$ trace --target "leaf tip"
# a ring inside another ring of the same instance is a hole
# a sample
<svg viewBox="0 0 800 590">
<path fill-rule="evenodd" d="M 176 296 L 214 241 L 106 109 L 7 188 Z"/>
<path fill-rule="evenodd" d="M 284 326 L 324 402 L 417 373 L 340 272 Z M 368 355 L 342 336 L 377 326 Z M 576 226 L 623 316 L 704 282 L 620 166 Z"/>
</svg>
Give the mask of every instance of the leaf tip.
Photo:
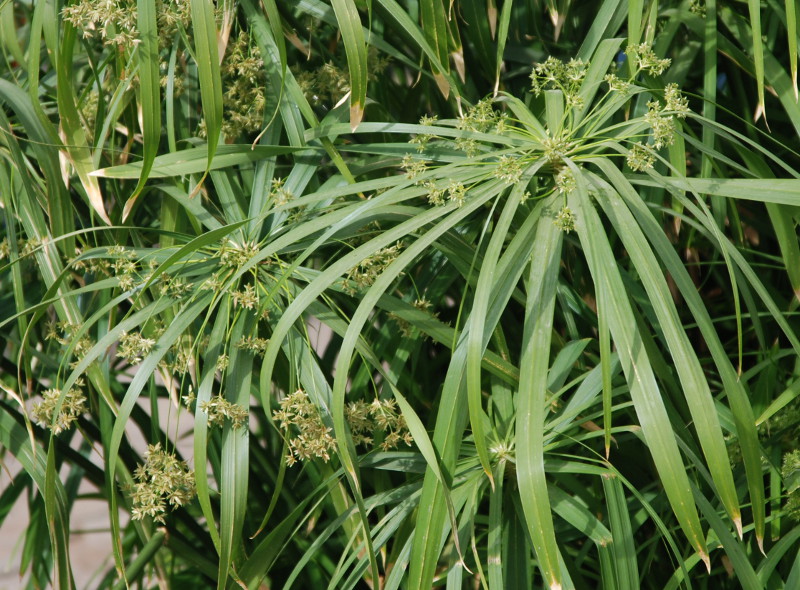
<svg viewBox="0 0 800 590">
<path fill-rule="evenodd" d="M 711 571 L 711 564 L 709 556 L 707 552 L 703 550 L 702 550 L 698 552 L 698 554 L 700 558 L 705 565 L 708 573 L 712 572 Z"/>
<path fill-rule="evenodd" d="M 362 104 L 358 103 L 351 103 L 350 110 L 350 127 L 352 132 L 355 132 L 357 128 L 361 122 L 363 118 L 364 112 L 364 108 Z"/>
<path fill-rule="evenodd" d="M 445 99 L 449 97 L 450 89 L 450 85 L 445 76 L 438 72 L 437 71 L 434 75 L 435 81 L 440 91 Z"/>
</svg>

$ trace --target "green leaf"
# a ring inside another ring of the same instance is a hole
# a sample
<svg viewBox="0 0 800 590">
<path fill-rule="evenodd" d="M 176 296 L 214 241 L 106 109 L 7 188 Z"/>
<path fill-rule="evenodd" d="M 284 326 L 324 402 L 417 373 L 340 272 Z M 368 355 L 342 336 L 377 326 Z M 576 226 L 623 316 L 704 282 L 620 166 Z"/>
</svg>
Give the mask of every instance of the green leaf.
<svg viewBox="0 0 800 590">
<path fill-rule="evenodd" d="M 366 101 L 366 90 L 368 78 L 367 49 L 357 8 L 353 0 L 331 0 L 339 28 L 345 48 L 350 78 L 350 128 L 354 132 L 363 118 Z"/>
<path fill-rule="evenodd" d="M 695 319 L 717 367 L 723 382 L 723 386 L 730 403 L 745 467 L 752 508 L 757 540 L 762 544 L 765 527 L 764 514 L 764 500 L 765 496 L 760 449 L 753 411 L 749 397 L 721 342 L 707 308 L 682 262 L 652 214 L 635 191 L 631 191 L 620 171 L 608 161 L 595 160 L 596 165 L 605 173 L 636 218 L 667 270 L 673 278 Z M 684 206 L 695 208 L 684 200 Z"/>
<path fill-rule="evenodd" d="M 752 43 L 753 57 L 755 68 L 758 98 L 758 103 L 754 119 L 758 120 L 762 114 L 765 115 L 764 78 L 764 51 L 762 35 L 761 18 L 761 4 L 760 0 L 748 0 L 748 8 L 750 19 L 750 25 L 752 32 Z"/>
<path fill-rule="evenodd" d="M 738 532 L 743 528 L 737 493 L 728 458 L 728 453 L 715 407 L 715 402 L 700 362 L 684 330 L 658 262 L 638 224 L 617 193 L 609 185 L 595 176 L 592 181 L 602 196 L 598 200 L 621 238 L 647 293 L 672 357 L 673 365 L 677 371 L 702 449 L 721 500 Z M 629 192 L 633 195 L 632 186 Z"/>
<path fill-rule="evenodd" d="M 651 365 L 638 330 L 632 308 L 604 230 L 591 202 L 580 189 L 569 196 L 569 205 L 576 215 L 576 228 L 588 262 L 595 287 L 598 308 L 605 311 L 612 336 L 615 342 L 641 428 L 673 511 L 691 545 L 711 569 L 702 530 L 693 500 L 685 466 L 681 458 L 667 412 Z"/>
<path fill-rule="evenodd" d="M 77 108 L 72 73 L 73 50 L 76 43 L 76 31 L 70 24 L 65 23 L 60 49 L 56 63 L 56 68 L 58 83 L 58 112 L 60 119 L 61 128 L 64 134 L 64 153 L 69 159 L 78 174 L 91 206 L 104 222 L 111 225 L 111 221 L 105 209 L 104 200 L 97 179 L 90 174 L 93 169 L 92 157 L 83 126 L 80 121 Z"/>
<path fill-rule="evenodd" d="M 421 0 L 419 6 L 421 25 L 429 44 L 433 49 L 438 59 L 438 63 L 433 64 L 433 73 L 440 90 L 446 98 L 449 94 L 450 88 L 444 75 L 450 73 L 449 62 L 450 32 L 447 22 L 447 13 L 442 0 Z"/>
<path fill-rule="evenodd" d="M 213 161 L 209 164 L 210 147 L 198 147 L 162 155 L 155 158 L 149 174 L 149 178 L 163 178 L 187 175 L 241 165 L 277 156 L 296 152 L 298 148 L 276 146 L 229 144 L 218 147 L 212 157 Z M 139 178 L 142 173 L 143 166 L 142 162 L 138 162 L 97 170 L 91 173 L 93 176 L 109 178 L 128 179 Z"/>
<path fill-rule="evenodd" d="M 559 270 L 562 234 L 549 219 L 544 218 L 537 224 L 530 273 L 527 281 L 528 297 L 526 304 L 524 333 L 522 342 L 521 367 L 516 419 L 517 479 L 528 531 L 545 584 L 552 589 L 561 589 L 569 576 L 559 565 L 560 556 L 555 536 L 544 467 L 543 433 L 548 404 L 547 378 L 549 365 L 550 347 Z M 555 199 L 550 199 L 548 204 L 552 207 Z"/>
<path fill-rule="evenodd" d="M 143 142 L 143 157 L 140 177 L 131 197 L 126 201 L 122 215 L 123 223 L 130 213 L 134 204 L 144 187 L 158 151 L 161 133 L 161 116 L 159 58 L 156 0 L 137 0 L 139 39 L 137 50 L 138 56 L 140 101 L 139 105 Z"/>
<path fill-rule="evenodd" d="M 190 0 L 191 10 L 191 15 L 194 37 L 194 46 L 206 133 L 208 139 L 207 160 L 203 177 L 198 184 L 198 190 L 212 166 L 219 141 L 222 127 L 223 111 L 223 97 L 220 68 L 221 55 L 219 53 L 215 15 L 215 6 L 212 0 Z"/>
</svg>

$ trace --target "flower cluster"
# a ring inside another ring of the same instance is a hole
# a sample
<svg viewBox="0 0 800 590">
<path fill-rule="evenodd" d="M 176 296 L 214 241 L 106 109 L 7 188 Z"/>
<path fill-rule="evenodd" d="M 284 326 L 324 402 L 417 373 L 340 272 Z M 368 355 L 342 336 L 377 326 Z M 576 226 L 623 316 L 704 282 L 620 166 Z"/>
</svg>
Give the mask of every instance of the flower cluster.
<svg viewBox="0 0 800 590">
<path fill-rule="evenodd" d="M 552 136 L 548 135 L 542 142 L 543 154 L 546 160 L 555 167 L 560 167 L 563 163 L 563 159 L 574 145 L 567 138 L 560 135 Z"/>
<path fill-rule="evenodd" d="M 303 69 L 294 71 L 296 81 L 309 103 L 313 106 L 325 106 L 330 107 L 340 102 L 350 90 L 349 76 L 346 71 L 339 68 L 331 62 L 327 62 L 315 70 Z M 368 81 L 374 81 L 385 70 L 389 63 L 389 59 L 381 56 L 374 47 L 370 47 L 367 58 Z"/>
<path fill-rule="evenodd" d="M 688 101 L 681 93 L 676 84 L 669 84 L 665 87 L 664 94 L 665 105 L 654 99 L 647 103 L 648 111 L 644 117 L 645 122 L 651 127 L 652 148 L 656 150 L 673 144 L 675 135 L 677 130 L 675 118 L 684 119 L 689 112 Z M 655 162 L 655 156 L 651 150 L 642 143 L 636 143 L 629 151 L 627 155 L 627 164 L 633 171 L 641 171 L 651 168 Z"/>
<path fill-rule="evenodd" d="M 543 62 L 538 64 L 534 67 L 530 76 L 532 84 L 532 90 L 538 97 L 544 89 L 561 89 L 565 94 L 574 93 L 579 89 L 586 75 L 589 64 L 581 59 L 572 59 L 566 64 L 557 58 L 550 56 Z"/>
<path fill-rule="evenodd" d="M 523 159 L 509 155 L 504 155 L 499 158 L 497 165 L 493 172 L 493 175 L 507 184 L 515 184 L 520 181 L 523 170 Z"/>
<path fill-rule="evenodd" d="M 254 256 L 258 253 L 258 245 L 254 242 L 243 242 L 241 245 L 231 240 L 227 240 L 222 246 L 219 251 L 219 256 L 221 264 L 226 267 L 237 270 L 240 268 Z"/>
<path fill-rule="evenodd" d="M 627 155 L 626 158 L 627 165 L 634 171 L 642 171 L 652 168 L 655 162 L 655 155 L 647 147 L 640 143 L 637 143 L 632 146 Z"/>
<path fill-rule="evenodd" d="M 405 172 L 406 178 L 413 179 L 428 170 L 425 160 L 414 158 L 411 154 L 407 154 L 402 158 L 401 167 Z"/>
<path fill-rule="evenodd" d="M 247 33 L 241 32 L 234 42 L 229 44 L 221 69 L 224 92 L 224 107 L 222 132 L 225 137 L 234 139 L 244 134 L 256 132 L 262 127 L 266 100 L 264 92 L 265 76 L 263 59 L 257 46 L 251 44 Z"/>
<path fill-rule="evenodd" d="M 234 306 L 241 307 L 247 309 L 254 309 L 259 304 L 259 297 L 254 285 L 250 284 L 244 286 L 244 289 L 240 291 L 232 291 L 232 297 Z"/>
<path fill-rule="evenodd" d="M 264 355 L 269 344 L 269 339 L 252 336 L 241 337 L 241 339 L 235 343 L 235 346 L 240 349 L 246 350 L 255 354 Z"/>
<path fill-rule="evenodd" d="M 82 32 L 83 38 L 100 38 L 106 46 L 131 47 L 138 41 L 138 13 L 136 0 L 80 0 L 64 8 L 62 12 L 63 19 Z M 180 27 L 188 30 L 190 23 L 190 0 L 156 0 L 156 7 L 160 47 L 166 47 Z"/>
<path fill-rule="evenodd" d="M 610 73 L 604 77 L 604 81 L 608 84 L 610 92 L 617 92 L 621 94 L 626 94 L 630 91 L 631 87 L 631 83 L 618 77 L 616 74 Z"/>
<path fill-rule="evenodd" d="M 397 324 L 402 335 L 406 337 L 411 337 L 414 333 L 414 328 L 409 322 L 394 313 L 390 313 L 389 317 Z M 424 297 L 415 300 L 412 304 L 417 310 L 429 313 L 432 303 Z M 438 312 L 433 314 L 433 317 L 438 317 Z"/>
<path fill-rule="evenodd" d="M 456 126 L 458 130 L 482 133 L 495 133 L 500 134 L 504 133 L 507 127 L 507 118 L 505 114 L 495 111 L 490 98 L 484 98 L 468 109 L 459 117 Z M 470 158 L 480 153 L 479 143 L 472 137 L 458 137 L 455 141 L 455 148 L 462 151 Z"/>
<path fill-rule="evenodd" d="M 673 83 L 669 83 L 664 90 L 665 106 L 664 110 L 673 113 L 680 118 L 685 118 L 690 111 L 688 104 L 688 100 L 682 94 L 677 84 Z"/>
<path fill-rule="evenodd" d="M 134 472 L 135 483 L 130 490 L 132 505 L 131 515 L 134 520 L 140 520 L 149 515 L 157 522 L 164 523 L 167 503 L 174 509 L 191 501 L 195 494 L 195 481 L 194 474 L 189 468 L 186 462 L 178 460 L 174 454 L 161 449 L 161 444 L 149 445 L 145 457 L 145 464 L 137 466 Z"/>
<path fill-rule="evenodd" d="M 370 256 L 363 260 L 349 271 L 344 281 L 344 287 L 347 292 L 354 295 L 358 290 L 366 288 L 373 284 L 386 268 L 398 257 L 403 245 L 399 242 L 391 246 L 379 250 Z"/>
<path fill-rule="evenodd" d="M 689 8 L 690 12 L 702 18 L 706 18 L 706 11 L 707 11 L 705 3 L 701 0 L 690 0 L 689 4 Z"/>
<path fill-rule="evenodd" d="M 345 416 L 351 431 L 355 445 L 371 445 L 373 441 L 373 434 L 378 431 L 383 431 L 383 438 L 379 446 L 385 452 L 397 447 L 402 442 L 410 446 L 414 440 L 407 428 L 405 420 L 396 407 L 396 401 L 389 399 L 382 400 L 376 399 L 371 404 L 361 401 L 351 402 L 345 409 Z"/>
<path fill-rule="evenodd" d="M 428 191 L 427 198 L 429 203 L 436 206 L 441 206 L 449 202 L 455 203 L 457 207 L 461 207 L 465 201 L 467 189 L 461 182 L 455 180 L 451 180 L 445 185 L 438 185 L 435 181 L 429 180 L 422 183 L 422 186 Z"/>
<path fill-rule="evenodd" d="M 676 129 L 673 117 L 665 114 L 661 111 L 659 102 L 655 100 L 647 102 L 648 111 L 644 118 L 646 122 L 650 125 L 652 131 L 653 145 L 657 150 L 665 146 L 672 145 Z"/>
<path fill-rule="evenodd" d="M 79 259 L 82 253 L 81 248 L 75 248 L 75 256 L 67 259 L 67 264 L 75 271 L 81 273 L 88 273 L 96 276 L 103 275 L 109 276 L 111 266 L 109 261 L 105 258 L 101 257 L 96 257 L 85 259 Z"/>
<path fill-rule="evenodd" d="M 293 193 L 284 186 L 285 179 L 275 178 L 271 182 L 271 188 L 270 197 L 274 202 L 276 206 L 282 206 L 294 199 Z"/>
<path fill-rule="evenodd" d="M 215 367 L 216 371 L 223 372 L 227 369 L 229 362 L 229 355 L 225 354 L 220 354 L 217 358 L 215 362 Z"/>
<path fill-rule="evenodd" d="M 567 167 L 561 169 L 555 177 L 555 185 L 559 193 L 568 194 L 574 191 L 577 185 L 573 172 Z"/>
<path fill-rule="evenodd" d="M 48 322 L 45 337 L 46 340 L 53 340 L 64 346 L 73 345 L 73 354 L 78 358 L 83 357 L 93 345 L 92 339 L 87 336 L 83 336 L 75 340 L 81 326 L 67 321 L 61 321 L 57 322 Z"/>
<path fill-rule="evenodd" d="M 132 46 L 138 37 L 137 22 L 138 14 L 136 0 L 80 0 L 62 9 L 62 15 L 65 21 L 71 23 L 74 27 L 82 32 L 84 38 L 93 38 L 98 37 L 103 40 L 104 44 L 111 46 L 128 47 Z"/>
<path fill-rule="evenodd" d="M 659 58 L 653 50 L 651 45 L 646 43 L 630 46 L 625 50 L 629 57 L 634 60 L 639 71 L 643 71 L 653 76 L 661 75 L 668 69 L 671 63 L 671 59 L 667 58 Z"/>
<path fill-rule="evenodd" d="M 171 346 L 167 353 L 159 363 L 159 367 L 169 373 L 175 373 L 180 375 L 184 374 L 188 371 L 193 359 L 189 342 L 177 342 L 175 345 Z"/>
<path fill-rule="evenodd" d="M 138 364 L 151 352 L 156 343 L 154 339 L 145 338 L 139 333 L 134 332 L 130 333 L 126 332 L 122 332 L 119 342 L 119 346 L 116 353 L 116 357 L 123 358 L 130 364 Z"/>
<path fill-rule="evenodd" d="M 237 429 L 246 423 L 248 416 L 248 410 L 238 404 L 228 401 L 220 395 L 216 395 L 207 401 L 200 403 L 200 409 L 207 414 L 208 426 L 216 425 L 222 427 L 226 419 L 230 420 L 233 428 Z"/>
<path fill-rule="evenodd" d="M 32 413 L 37 424 L 51 429 L 56 435 L 69 429 L 79 416 L 87 410 L 85 397 L 80 388 L 84 382 L 79 379 L 74 386 L 69 389 L 65 395 L 54 425 L 53 420 L 55 410 L 62 393 L 60 389 L 50 388 L 43 392 L 43 400 L 33 406 Z"/>
<path fill-rule="evenodd" d="M 124 291 L 132 289 L 140 279 L 138 272 L 139 266 L 136 260 L 136 254 L 122 246 L 113 246 L 108 249 L 109 256 L 115 259 L 113 263 L 110 263 L 110 268 L 114 275 L 119 281 L 119 288 Z"/>
<path fill-rule="evenodd" d="M 162 273 L 159 277 L 159 291 L 162 296 L 167 296 L 175 299 L 179 299 L 190 293 L 194 285 L 179 277 L 170 275 L 166 273 Z"/>
<path fill-rule="evenodd" d="M 796 450 L 784 455 L 781 473 L 787 493 L 787 500 L 785 506 L 785 510 L 792 519 L 800 522 L 800 450 Z"/>
<path fill-rule="evenodd" d="M 417 151 L 422 152 L 427 146 L 430 141 L 436 137 L 431 134 L 418 134 L 411 138 L 410 143 L 417 145 Z M 432 126 L 437 122 L 438 118 L 436 115 L 431 116 L 425 115 L 420 119 L 419 124 L 425 126 Z"/>
<path fill-rule="evenodd" d="M 499 115 L 494 109 L 490 98 L 484 98 L 471 107 L 459 117 L 456 127 L 457 129 L 482 133 L 486 133 L 492 131 L 500 120 Z"/>
<path fill-rule="evenodd" d="M 287 441 L 289 451 L 285 458 L 287 465 L 291 466 L 299 460 L 308 460 L 314 458 L 319 458 L 326 462 L 330 460 L 330 454 L 335 450 L 336 442 L 331 434 L 332 429 L 324 424 L 322 417 L 316 405 L 312 402 L 304 391 L 298 390 L 284 398 L 280 403 L 280 409 L 273 412 L 273 418 L 279 425 Z"/>
<path fill-rule="evenodd" d="M 554 224 L 560 231 L 567 233 L 575 230 L 575 215 L 569 207 L 565 206 L 555 215 Z"/>
<path fill-rule="evenodd" d="M 531 80 L 531 87 L 534 94 L 538 96 L 545 90 L 550 89 L 559 90 L 563 92 L 567 105 L 579 108 L 583 106 L 583 100 L 579 95 L 579 91 L 588 70 L 588 63 L 580 59 L 571 59 L 567 64 L 552 56 L 534 67 L 530 76 Z"/>
<path fill-rule="evenodd" d="M 330 460 L 330 454 L 336 450 L 336 441 L 331 434 L 332 429 L 324 424 L 320 411 L 304 391 L 299 390 L 284 398 L 280 403 L 280 409 L 273 412 L 273 418 L 279 425 L 287 441 L 289 452 L 285 458 L 287 465 L 291 466 L 298 461 L 320 458 L 326 462 Z M 413 441 L 403 417 L 397 409 L 394 400 L 376 400 L 371 403 L 360 401 L 350 403 L 345 409 L 345 417 L 356 445 L 373 445 L 373 435 L 380 430 L 384 434 L 379 446 L 382 450 L 387 451 L 397 447 L 402 442 L 410 446 Z"/>
</svg>

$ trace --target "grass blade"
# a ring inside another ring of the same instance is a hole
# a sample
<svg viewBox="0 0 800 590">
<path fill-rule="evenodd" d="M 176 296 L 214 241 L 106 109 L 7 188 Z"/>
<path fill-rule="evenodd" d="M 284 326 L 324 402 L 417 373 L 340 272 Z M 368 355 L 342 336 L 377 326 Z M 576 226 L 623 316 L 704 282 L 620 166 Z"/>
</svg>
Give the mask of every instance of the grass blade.
<svg viewBox="0 0 800 590">
<path fill-rule="evenodd" d="M 357 8 L 353 0 L 331 0 L 339 28 L 345 47 L 350 78 L 350 125 L 352 132 L 356 129 L 363 118 L 366 101 L 366 90 L 368 77 L 367 54 L 367 48 Z"/>
<path fill-rule="evenodd" d="M 748 8 L 750 19 L 750 27 L 752 31 L 752 46 L 758 97 L 758 103 L 754 117 L 756 122 L 762 115 L 766 116 L 765 109 L 764 84 L 764 49 L 762 36 L 761 15 L 761 4 L 760 0 L 748 0 Z"/>
<path fill-rule="evenodd" d="M 630 302 L 623 296 L 626 292 L 602 225 L 591 203 L 576 191 L 569 196 L 569 205 L 576 215 L 576 226 L 590 269 L 595 286 L 598 307 L 606 310 L 610 330 L 614 339 L 640 424 L 667 496 L 680 525 L 694 550 L 699 554 L 710 571 L 710 564 L 702 530 L 692 496 L 687 475 L 658 385 L 636 324 Z"/>
<path fill-rule="evenodd" d="M 432 64 L 433 75 L 442 94 L 447 98 L 450 88 L 445 76 L 449 74 L 449 56 L 450 34 L 447 22 L 447 13 L 442 0 L 421 0 L 419 8 L 422 29 L 430 45 L 433 49 L 438 59 L 438 64 Z"/>
<path fill-rule="evenodd" d="M 562 233 L 547 219 L 541 219 L 534 238 L 535 244 L 528 284 L 529 293 L 526 308 L 516 426 L 517 476 L 523 511 L 539 566 L 546 584 L 550 589 L 561 589 L 566 583 L 566 572 L 562 571 L 550 506 L 544 467 L 543 433 L 547 407 L 547 380 L 553 319 L 560 262 L 561 241 Z"/>
<path fill-rule="evenodd" d="M 728 453 L 716 411 L 715 403 L 700 362 L 683 328 L 664 277 L 658 263 L 643 234 L 630 211 L 622 204 L 620 196 L 604 182 L 594 177 L 595 185 L 602 195 L 600 202 L 629 253 L 646 291 L 663 333 L 682 387 L 706 461 L 709 467 L 720 498 L 737 530 L 741 532 L 742 524 L 737 492 L 728 458 Z"/>
<path fill-rule="evenodd" d="M 215 17 L 215 6 L 211 0 L 191 0 L 191 17 L 194 35 L 195 50 L 203 113 L 207 138 L 207 158 L 204 175 L 192 193 L 194 195 L 202 184 L 211 167 L 219 142 L 222 127 L 223 111 L 223 98 L 220 67 L 220 58 L 217 40 L 217 31 Z"/>
<path fill-rule="evenodd" d="M 161 116 L 159 58 L 156 0 L 137 0 L 139 43 L 137 47 L 139 74 L 139 115 L 142 128 L 143 150 L 140 176 L 132 195 L 125 203 L 122 215 L 122 222 L 126 220 L 146 182 L 158 150 L 161 133 Z"/>
</svg>

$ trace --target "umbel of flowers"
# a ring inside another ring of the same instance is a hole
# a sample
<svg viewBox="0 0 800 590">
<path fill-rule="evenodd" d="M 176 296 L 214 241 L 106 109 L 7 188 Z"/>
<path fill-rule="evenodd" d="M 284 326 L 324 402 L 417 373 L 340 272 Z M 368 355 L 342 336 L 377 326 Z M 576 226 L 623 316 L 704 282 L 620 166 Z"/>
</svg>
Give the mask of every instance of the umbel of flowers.
<svg viewBox="0 0 800 590">
<path fill-rule="evenodd" d="M 405 176 L 426 191 L 424 197 L 432 207 L 454 203 L 460 207 L 466 202 L 473 188 L 494 178 L 512 186 L 521 180 L 528 169 L 537 166 L 539 176 L 550 177 L 549 189 L 539 192 L 535 197 L 543 197 L 554 192 L 564 195 L 564 206 L 552 216 L 557 227 L 566 232 L 574 229 L 574 215 L 566 206 L 566 196 L 577 188 L 575 174 L 583 159 L 597 156 L 624 157 L 625 165 L 633 172 L 643 172 L 652 169 L 658 160 L 659 151 L 673 144 L 679 127 L 678 120 L 684 119 L 690 112 L 688 101 L 675 83 L 666 84 L 661 90 L 645 87 L 654 85 L 652 79 L 662 75 L 670 65 L 670 59 L 659 58 L 647 43 L 627 47 L 625 60 L 613 61 L 605 75 L 588 79 L 592 64 L 578 58 L 567 62 L 551 57 L 533 67 L 531 75 L 531 91 L 537 99 L 547 98 L 545 115 L 537 118 L 521 100 L 501 94 L 494 102 L 508 105 L 504 111 L 497 110 L 492 99 L 483 99 L 468 109 L 454 122 L 438 121 L 436 117 L 424 116 L 419 124 L 430 128 L 431 132 L 416 134 L 410 141 L 417 146 L 418 154 L 406 154 L 401 163 Z M 469 185 L 437 172 L 436 149 L 461 150 L 471 159 L 470 166 L 481 165 L 486 173 Z M 631 118 L 628 112 L 640 94 L 647 98 L 645 113 Z M 436 132 L 449 126 L 465 133 L 454 137 Z M 612 117 L 621 111 L 625 111 L 624 122 Z M 498 151 L 498 143 L 508 149 Z M 557 114 L 550 117 L 547 109 Z"/>
</svg>

